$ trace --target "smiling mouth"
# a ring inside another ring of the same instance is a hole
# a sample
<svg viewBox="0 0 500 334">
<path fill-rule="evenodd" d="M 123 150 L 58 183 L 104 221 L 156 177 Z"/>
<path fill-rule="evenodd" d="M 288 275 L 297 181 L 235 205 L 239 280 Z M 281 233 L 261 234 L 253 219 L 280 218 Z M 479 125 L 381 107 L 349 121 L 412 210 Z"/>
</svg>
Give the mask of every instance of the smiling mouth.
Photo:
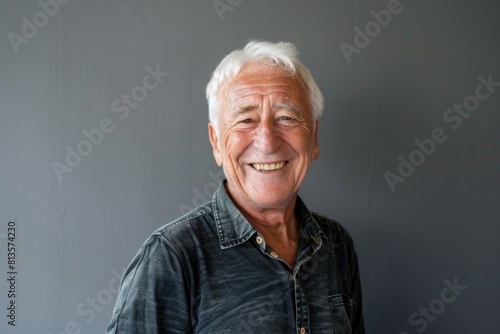
<svg viewBox="0 0 500 334">
<path fill-rule="evenodd" d="M 288 161 L 282 161 L 284 162 L 280 162 L 268 164 L 263 164 L 259 163 L 251 164 L 252 167 L 260 171 L 273 171 L 278 170 L 284 167 L 287 162 Z"/>
</svg>

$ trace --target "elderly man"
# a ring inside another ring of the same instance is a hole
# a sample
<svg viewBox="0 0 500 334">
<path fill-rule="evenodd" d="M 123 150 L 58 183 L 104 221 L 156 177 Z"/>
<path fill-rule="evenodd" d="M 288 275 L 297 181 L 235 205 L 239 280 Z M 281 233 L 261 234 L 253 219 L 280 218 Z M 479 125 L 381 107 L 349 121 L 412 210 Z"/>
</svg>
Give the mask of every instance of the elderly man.
<svg viewBox="0 0 500 334">
<path fill-rule="evenodd" d="M 323 109 L 323 97 L 309 71 L 299 62 L 294 45 L 287 43 L 253 42 L 225 57 L 214 72 L 207 88 L 210 122 L 207 127 L 216 163 L 222 167 L 226 178 L 215 193 L 211 201 L 157 230 L 145 243 L 124 274 L 118 298 L 107 333 L 209 333 L 364 333 L 361 291 L 357 259 L 352 240 L 344 228 L 335 221 L 309 211 L 297 193 L 312 161 L 318 157 L 318 119 Z"/>
</svg>

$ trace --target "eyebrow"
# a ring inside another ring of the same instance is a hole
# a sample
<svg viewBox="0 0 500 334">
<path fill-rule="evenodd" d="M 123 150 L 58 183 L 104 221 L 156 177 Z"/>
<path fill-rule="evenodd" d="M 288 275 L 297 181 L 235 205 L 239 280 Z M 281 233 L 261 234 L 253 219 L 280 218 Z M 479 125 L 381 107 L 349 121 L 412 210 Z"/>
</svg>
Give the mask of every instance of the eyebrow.
<svg viewBox="0 0 500 334">
<path fill-rule="evenodd" d="M 255 110 L 256 109 L 258 109 L 258 105 L 245 105 L 247 106 L 242 106 L 236 110 L 236 113 L 239 114 Z"/>
<path fill-rule="evenodd" d="M 275 103 L 272 108 L 273 112 L 284 109 L 292 112 L 296 114 L 300 114 L 301 111 L 302 110 L 295 105 L 290 103 Z M 259 108 L 259 106 L 257 105 L 246 105 L 239 107 L 234 113 L 234 115 L 239 115 L 247 113 L 255 110 Z"/>
<path fill-rule="evenodd" d="M 299 114 L 301 110 L 296 105 L 288 103 L 278 103 L 274 105 L 273 106 L 273 111 L 283 109 L 290 111 L 294 113 Z"/>
</svg>

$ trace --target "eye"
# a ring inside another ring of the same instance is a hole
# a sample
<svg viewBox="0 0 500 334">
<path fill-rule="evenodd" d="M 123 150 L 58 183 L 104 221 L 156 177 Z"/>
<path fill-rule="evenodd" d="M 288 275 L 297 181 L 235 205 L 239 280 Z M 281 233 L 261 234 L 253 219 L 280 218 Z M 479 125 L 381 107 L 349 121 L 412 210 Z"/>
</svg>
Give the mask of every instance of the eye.
<svg viewBox="0 0 500 334">
<path fill-rule="evenodd" d="M 288 121 L 292 120 L 292 117 L 286 116 L 280 116 L 279 119 L 281 120 Z"/>
<path fill-rule="evenodd" d="M 247 124 L 252 122 L 253 121 L 249 118 L 247 119 L 245 119 L 240 122 L 242 123 L 246 123 Z"/>
</svg>

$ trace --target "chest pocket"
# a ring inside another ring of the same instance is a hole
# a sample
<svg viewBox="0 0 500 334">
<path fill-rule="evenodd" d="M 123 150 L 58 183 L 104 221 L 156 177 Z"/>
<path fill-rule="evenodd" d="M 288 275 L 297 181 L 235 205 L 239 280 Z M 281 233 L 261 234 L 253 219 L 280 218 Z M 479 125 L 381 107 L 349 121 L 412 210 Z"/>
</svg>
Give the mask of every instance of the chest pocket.
<svg viewBox="0 0 500 334">
<path fill-rule="evenodd" d="M 352 333 L 352 331 L 349 320 L 351 315 L 353 302 L 353 298 L 345 294 L 340 293 L 328 297 L 330 306 L 331 308 L 332 320 L 335 334 L 348 334 Z"/>
</svg>

